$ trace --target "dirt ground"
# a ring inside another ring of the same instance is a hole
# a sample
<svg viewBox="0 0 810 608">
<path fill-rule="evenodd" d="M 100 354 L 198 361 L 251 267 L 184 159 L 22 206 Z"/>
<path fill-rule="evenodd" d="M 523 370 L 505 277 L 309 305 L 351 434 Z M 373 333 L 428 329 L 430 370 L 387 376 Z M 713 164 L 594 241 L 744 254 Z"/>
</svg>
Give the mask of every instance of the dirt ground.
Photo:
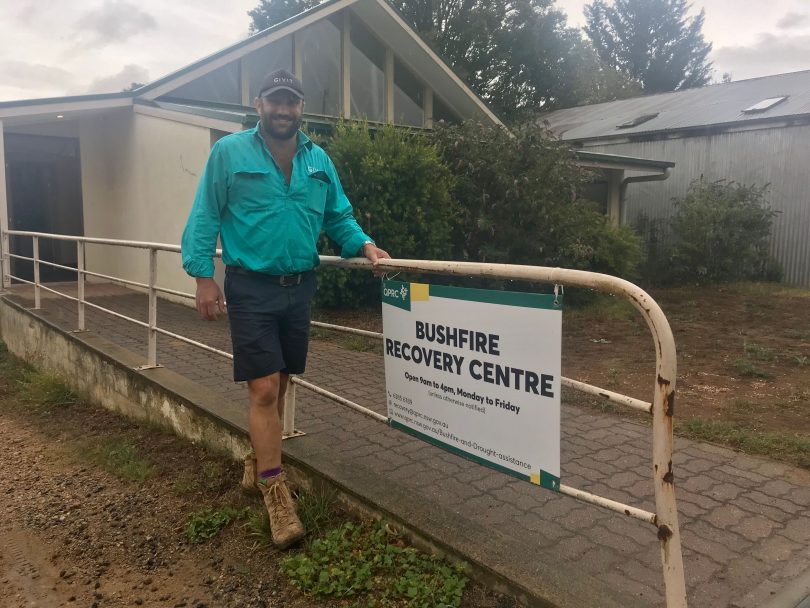
<svg viewBox="0 0 810 608">
<path fill-rule="evenodd" d="M 751 431 L 784 432 L 810 438 L 810 290 L 790 289 L 771 284 L 736 284 L 723 286 L 651 290 L 650 294 L 664 310 L 674 334 L 678 355 L 677 396 L 675 404 L 676 421 L 700 420 L 729 422 Z M 583 307 L 567 306 L 563 316 L 562 372 L 565 376 L 647 401 L 652 399 L 655 380 L 655 357 L 651 335 L 641 316 L 623 300 L 611 298 Z M 351 313 L 320 311 L 322 319 L 382 331 L 379 314 L 364 312 Z M 568 401 L 599 406 L 600 400 L 580 397 L 581 393 L 568 392 Z"/>
<path fill-rule="evenodd" d="M 259 506 L 259 499 L 244 495 L 238 487 L 241 471 L 234 463 L 165 432 L 137 426 L 106 411 L 81 404 L 33 410 L 9 395 L 9 385 L 15 379 L 0 376 L 0 470 L 4 479 L 0 493 L 0 605 L 4 608 L 62 607 L 101 608 L 144 606 L 178 608 L 259 608 L 271 606 L 290 608 L 338 607 L 349 604 L 307 598 L 290 586 L 278 567 L 282 554 L 271 548 L 259 547 L 241 522 L 233 523 L 205 544 L 191 544 L 182 533 L 189 514 L 204 508 Z M 107 441 L 127 441 L 137 446 L 139 454 L 160 455 L 152 462 L 158 474 L 143 482 L 126 481 L 108 473 L 86 457 L 93 447 Z M 463 606 L 470 608 L 493 608 L 514 606 L 509 599 L 489 593 L 479 585 L 468 585 Z"/>
</svg>

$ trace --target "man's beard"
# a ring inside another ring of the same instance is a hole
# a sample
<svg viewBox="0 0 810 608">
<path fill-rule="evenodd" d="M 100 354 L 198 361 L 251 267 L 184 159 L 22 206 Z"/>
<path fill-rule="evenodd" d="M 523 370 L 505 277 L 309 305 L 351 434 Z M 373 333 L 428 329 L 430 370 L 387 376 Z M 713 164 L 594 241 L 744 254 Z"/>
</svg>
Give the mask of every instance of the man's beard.
<svg viewBox="0 0 810 608">
<path fill-rule="evenodd" d="M 274 119 L 279 117 L 274 116 L 264 115 L 261 120 L 263 132 L 272 139 L 282 140 L 286 141 L 294 137 L 297 133 L 302 123 L 302 118 L 294 119 L 285 126 L 281 127 L 273 124 Z"/>
</svg>

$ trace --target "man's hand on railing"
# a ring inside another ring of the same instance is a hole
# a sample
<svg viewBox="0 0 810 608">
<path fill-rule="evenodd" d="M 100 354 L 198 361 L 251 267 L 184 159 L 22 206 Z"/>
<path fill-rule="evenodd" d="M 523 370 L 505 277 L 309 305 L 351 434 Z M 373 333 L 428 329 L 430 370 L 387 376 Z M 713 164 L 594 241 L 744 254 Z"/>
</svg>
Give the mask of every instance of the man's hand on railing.
<svg viewBox="0 0 810 608">
<path fill-rule="evenodd" d="M 196 280 L 197 284 L 196 293 L 196 308 L 202 318 L 206 320 L 213 321 L 217 320 L 220 314 L 224 314 L 225 311 L 223 294 L 216 282 L 211 278 L 198 278 Z"/>
<path fill-rule="evenodd" d="M 382 277 L 385 273 L 384 269 L 376 267 L 379 259 L 390 259 L 391 257 L 386 251 L 379 248 L 374 244 L 369 242 L 365 244 L 361 249 L 362 255 L 371 261 L 373 265 L 373 275 L 378 278 Z"/>
</svg>

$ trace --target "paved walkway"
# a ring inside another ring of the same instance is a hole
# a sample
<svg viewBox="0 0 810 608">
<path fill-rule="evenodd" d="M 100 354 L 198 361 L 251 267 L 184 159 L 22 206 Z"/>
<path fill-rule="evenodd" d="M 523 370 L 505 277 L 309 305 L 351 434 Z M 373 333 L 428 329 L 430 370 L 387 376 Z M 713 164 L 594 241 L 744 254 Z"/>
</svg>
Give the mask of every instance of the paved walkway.
<svg viewBox="0 0 810 608">
<path fill-rule="evenodd" d="M 312 454 L 313 466 L 344 462 L 362 488 L 362 478 L 393 480 L 401 491 L 402 518 L 426 511 L 447 522 L 466 522 L 464 528 L 447 531 L 468 540 L 480 559 L 510 562 L 528 577 L 549 578 L 548 586 L 588 585 L 596 600 L 580 606 L 664 606 L 659 544 L 652 526 L 554 493 L 469 462 L 299 388 L 297 427 L 308 435 L 285 444 L 285 449 Z M 674 464 L 689 601 L 691 608 L 752 608 L 765 606 L 786 589 L 810 577 L 810 476 L 809 472 L 704 443 L 677 438 Z M 562 417 L 562 483 L 654 511 L 650 470 L 650 430 L 643 425 L 563 404 Z M 376 354 L 353 352 L 322 341 L 314 341 L 306 379 L 375 410 L 385 412 L 383 362 Z M 244 401 L 245 387 L 230 380 L 230 362 L 174 340 L 160 338 L 157 360 L 168 368 L 221 394 L 223 400 Z M 202 323 L 188 307 L 160 301 L 158 325 L 227 351 L 231 350 L 226 322 Z M 134 352 L 146 355 L 146 331 L 108 315 L 87 309 L 87 328 Z M 114 287 L 95 286 L 89 291 L 92 302 L 146 321 L 146 297 Z M 46 297 L 43 307 L 67 329 L 76 328 L 76 304 Z M 428 511 L 409 510 L 405 505 L 426 504 Z M 799 601 L 779 604 L 785 608 L 793 608 Z M 14 299 L 31 301 L 18 291 Z"/>
</svg>

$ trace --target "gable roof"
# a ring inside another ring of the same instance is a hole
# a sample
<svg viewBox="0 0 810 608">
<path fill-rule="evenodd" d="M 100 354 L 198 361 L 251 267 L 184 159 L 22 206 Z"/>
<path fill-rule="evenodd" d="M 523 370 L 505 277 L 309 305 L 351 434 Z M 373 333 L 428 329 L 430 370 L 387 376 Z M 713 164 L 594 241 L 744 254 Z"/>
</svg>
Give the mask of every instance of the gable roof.
<svg viewBox="0 0 810 608">
<path fill-rule="evenodd" d="M 799 117 L 810 118 L 810 70 L 808 70 L 647 96 L 554 111 L 539 117 L 559 136 L 565 141 L 622 138 L 637 136 L 652 136 L 718 127 L 751 126 L 765 122 L 793 120 Z M 743 112 L 762 101 L 781 97 L 786 97 L 761 111 Z"/>
<path fill-rule="evenodd" d="M 476 117 L 497 124 L 503 124 L 487 106 L 385 0 L 328 0 L 310 9 L 151 83 L 135 91 L 135 96 L 142 99 L 154 100 L 195 79 L 342 10 L 350 7 L 369 29 L 394 50 L 399 60 L 428 84 L 451 109 L 464 118 Z"/>
</svg>

